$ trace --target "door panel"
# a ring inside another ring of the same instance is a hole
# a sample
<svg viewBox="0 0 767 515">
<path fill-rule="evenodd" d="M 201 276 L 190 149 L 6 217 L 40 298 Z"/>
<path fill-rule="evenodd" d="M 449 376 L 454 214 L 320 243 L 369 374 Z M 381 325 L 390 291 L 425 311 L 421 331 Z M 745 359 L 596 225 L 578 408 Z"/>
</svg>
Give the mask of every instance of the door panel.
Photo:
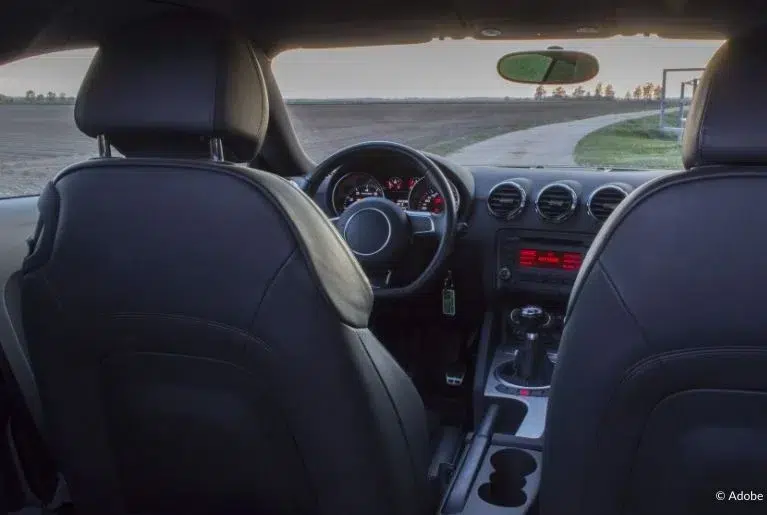
<svg viewBox="0 0 767 515">
<path fill-rule="evenodd" d="M 26 239 L 33 234 L 38 215 L 36 202 L 38 197 L 0 198 L 0 339 L 4 344 L 22 348 L 21 327 L 18 302 L 18 273 L 27 250 Z M 0 499 L 0 510 L 18 510 L 24 505 L 26 496 L 20 482 L 20 474 L 12 458 L 7 438 L 2 438 L 0 445 Z M 5 435 L 10 407 L 10 387 L 7 383 L 7 378 L 1 377 L 0 382 L 2 389 L 0 393 L 0 420 Z M 29 421 L 22 428 L 30 429 Z M 33 377 L 30 368 L 29 378 Z"/>
<path fill-rule="evenodd" d="M 27 252 L 27 246 L 26 239 L 33 234 L 38 215 L 37 206 L 37 196 L 0 199 L 0 284 L 3 293 L 0 297 L 0 340 L 9 341 L 14 344 L 19 344 L 18 336 L 20 320 L 12 320 L 6 302 L 6 291 L 9 279 L 18 271 Z"/>
</svg>

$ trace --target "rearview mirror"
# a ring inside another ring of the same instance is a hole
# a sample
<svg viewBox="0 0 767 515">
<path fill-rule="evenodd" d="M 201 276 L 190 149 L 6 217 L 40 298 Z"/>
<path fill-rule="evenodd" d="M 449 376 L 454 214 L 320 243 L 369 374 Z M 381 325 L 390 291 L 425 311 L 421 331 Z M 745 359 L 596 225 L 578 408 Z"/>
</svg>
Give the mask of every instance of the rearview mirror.
<svg viewBox="0 0 767 515">
<path fill-rule="evenodd" d="M 598 60 L 593 56 L 582 51 L 552 50 L 516 52 L 505 55 L 498 61 L 497 68 L 498 74 L 505 79 L 512 82 L 528 84 L 575 84 L 585 82 L 593 78 L 598 74 L 599 68 Z"/>
</svg>

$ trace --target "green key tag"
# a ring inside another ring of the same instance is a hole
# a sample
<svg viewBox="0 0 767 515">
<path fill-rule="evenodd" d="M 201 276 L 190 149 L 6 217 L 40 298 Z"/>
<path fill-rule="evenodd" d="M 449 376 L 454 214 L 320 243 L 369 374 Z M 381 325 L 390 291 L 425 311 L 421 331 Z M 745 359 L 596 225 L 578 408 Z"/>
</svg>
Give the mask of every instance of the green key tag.
<svg viewBox="0 0 767 515">
<path fill-rule="evenodd" d="M 452 272 L 448 270 L 448 275 L 444 283 L 442 291 L 442 311 L 443 315 L 452 317 L 455 316 L 456 310 L 456 301 L 455 290 L 452 278 Z"/>
</svg>

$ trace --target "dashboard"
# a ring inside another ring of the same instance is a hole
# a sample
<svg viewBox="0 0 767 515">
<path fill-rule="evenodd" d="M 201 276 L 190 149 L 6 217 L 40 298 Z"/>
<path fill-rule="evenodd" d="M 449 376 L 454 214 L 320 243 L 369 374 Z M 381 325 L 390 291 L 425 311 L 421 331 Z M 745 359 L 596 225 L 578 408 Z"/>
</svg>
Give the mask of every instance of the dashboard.
<svg viewBox="0 0 767 515">
<path fill-rule="evenodd" d="M 462 305 L 480 308 L 491 299 L 549 298 L 558 303 L 566 302 L 585 256 L 595 237 L 612 212 L 638 187 L 651 180 L 675 172 L 664 170 L 610 170 L 580 167 L 536 167 L 460 166 L 442 157 L 429 155 L 445 173 L 460 204 L 458 219 L 460 228 L 448 266 L 462 298 Z M 439 195 L 418 170 L 401 162 L 379 162 L 375 160 L 340 169 L 319 189 L 317 201 L 324 204 L 328 216 L 336 216 L 354 202 L 371 195 L 386 197 L 406 209 L 439 212 L 441 204 Z"/>
</svg>

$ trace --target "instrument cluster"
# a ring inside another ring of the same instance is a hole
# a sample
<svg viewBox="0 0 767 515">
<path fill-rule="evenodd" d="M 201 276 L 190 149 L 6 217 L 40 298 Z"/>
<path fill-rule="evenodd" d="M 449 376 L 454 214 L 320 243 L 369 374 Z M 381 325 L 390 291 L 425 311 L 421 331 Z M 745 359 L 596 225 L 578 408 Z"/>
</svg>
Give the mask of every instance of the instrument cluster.
<svg viewBox="0 0 767 515">
<path fill-rule="evenodd" d="M 346 209 L 357 201 L 370 197 L 384 197 L 397 204 L 404 209 L 419 211 L 426 211 L 438 214 L 444 209 L 444 200 L 441 194 L 434 188 L 426 177 L 402 174 L 372 174 L 365 172 L 352 171 L 341 176 L 332 187 L 332 206 L 335 213 L 339 215 Z M 457 205 L 460 205 L 460 195 L 456 186 L 450 181 L 451 188 Z"/>
</svg>

